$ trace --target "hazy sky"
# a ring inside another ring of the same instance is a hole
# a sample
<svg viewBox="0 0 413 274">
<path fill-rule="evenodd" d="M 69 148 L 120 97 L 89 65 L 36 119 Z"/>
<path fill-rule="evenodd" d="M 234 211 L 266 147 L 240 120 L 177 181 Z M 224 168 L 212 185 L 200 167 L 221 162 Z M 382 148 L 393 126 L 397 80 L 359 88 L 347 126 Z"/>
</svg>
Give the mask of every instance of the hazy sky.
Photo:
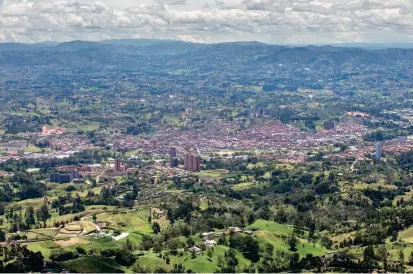
<svg viewBox="0 0 413 274">
<path fill-rule="evenodd" d="M 241 0 L 102 0 L 98 1 L 86 0 L 0 0 L 0 41 L 36 42 L 43 41 L 98 40 L 116 38 L 148 38 L 179 39 L 198 42 L 244 41 L 251 40 L 273 43 L 286 44 L 354 42 L 413 42 L 413 0 Z"/>
</svg>

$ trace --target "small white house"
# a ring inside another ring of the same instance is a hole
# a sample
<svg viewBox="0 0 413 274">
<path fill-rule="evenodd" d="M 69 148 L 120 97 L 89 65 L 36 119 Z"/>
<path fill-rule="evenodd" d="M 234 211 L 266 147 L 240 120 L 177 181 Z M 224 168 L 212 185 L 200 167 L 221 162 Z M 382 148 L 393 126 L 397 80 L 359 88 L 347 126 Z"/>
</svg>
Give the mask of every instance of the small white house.
<svg viewBox="0 0 413 274">
<path fill-rule="evenodd" d="M 217 242 L 214 240 L 207 240 L 206 239 L 205 244 L 207 247 L 212 247 L 217 245 Z"/>
<path fill-rule="evenodd" d="M 188 251 L 193 252 L 196 254 L 199 254 L 201 251 L 201 249 L 195 246 L 188 248 Z"/>
</svg>

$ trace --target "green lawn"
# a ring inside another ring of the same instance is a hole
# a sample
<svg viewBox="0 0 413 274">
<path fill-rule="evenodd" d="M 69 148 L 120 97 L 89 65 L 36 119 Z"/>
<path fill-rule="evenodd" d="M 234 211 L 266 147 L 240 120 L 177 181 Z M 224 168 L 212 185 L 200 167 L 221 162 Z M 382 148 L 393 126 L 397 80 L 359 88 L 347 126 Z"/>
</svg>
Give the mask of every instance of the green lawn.
<svg viewBox="0 0 413 274">
<path fill-rule="evenodd" d="M 132 245 L 136 248 L 138 247 L 142 240 L 142 235 L 138 233 L 134 232 L 136 233 L 133 233 L 129 234 L 129 236 L 120 240 L 119 243 L 122 244 L 126 244 L 127 240 L 128 239 L 131 245 Z"/>
<path fill-rule="evenodd" d="M 111 227 L 119 229 L 125 232 L 141 231 L 147 233 L 153 232 L 150 224 L 148 221 L 149 209 L 147 210 L 143 210 L 133 211 L 125 213 L 111 214 L 104 214 L 98 215 L 98 221 L 106 221 L 110 223 Z"/>
<path fill-rule="evenodd" d="M 203 198 L 200 203 L 200 209 L 203 211 L 207 209 L 208 209 L 208 200 L 204 198 Z"/>
<path fill-rule="evenodd" d="M 249 188 L 255 185 L 255 183 L 253 182 L 242 182 L 244 183 L 240 183 L 232 186 L 232 189 L 237 190 L 244 190 Z"/>
<path fill-rule="evenodd" d="M 62 264 L 66 270 L 73 272 L 82 273 L 116 273 L 116 271 L 122 267 L 112 258 L 106 258 L 88 257 L 84 257 L 86 258 L 81 258 L 64 262 Z"/>
<path fill-rule="evenodd" d="M 169 256 L 170 260 L 170 264 L 166 264 L 165 260 L 161 258 L 156 254 L 151 253 L 144 256 L 139 257 L 138 260 L 139 265 L 144 268 L 148 268 L 153 271 L 157 268 L 163 268 L 167 270 L 170 270 L 174 264 L 182 264 L 186 270 L 190 269 L 194 272 L 199 273 L 213 273 L 219 270 L 217 265 L 219 257 L 224 257 L 225 253 L 229 248 L 225 246 L 215 246 L 214 250 L 211 258 L 208 257 L 206 251 L 199 254 L 194 258 L 192 258 L 192 254 L 188 252 L 183 252 L 181 256 L 179 255 L 173 256 Z M 238 260 L 239 264 L 239 271 L 240 271 L 252 263 L 249 260 L 245 259 L 240 252 L 236 251 L 236 256 Z"/>
<path fill-rule="evenodd" d="M 157 256 L 157 255 L 152 253 L 147 255 L 139 257 L 137 261 L 138 264 L 145 269 L 149 269 L 152 271 L 154 271 L 156 267 L 160 268 L 164 268 L 170 271 L 171 265 L 167 265 L 165 261 Z"/>
<path fill-rule="evenodd" d="M 88 237 L 88 241 L 89 239 L 92 244 L 87 244 L 89 245 L 85 246 L 85 249 L 89 250 L 90 249 L 101 249 L 101 250 L 105 249 L 118 248 L 122 248 L 122 244 L 121 241 L 116 241 L 109 237 Z"/>
<path fill-rule="evenodd" d="M 399 233 L 399 239 L 404 241 L 409 242 L 407 243 L 413 242 L 413 226 L 412 226 L 408 228 Z"/>
<path fill-rule="evenodd" d="M 49 258 L 51 254 L 51 250 L 55 248 L 60 248 L 60 246 L 56 245 L 53 241 L 49 240 L 49 241 L 40 242 L 36 242 L 27 244 L 27 248 L 32 251 L 35 252 L 36 252 L 40 251 L 45 258 Z"/>
<path fill-rule="evenodd" d="M 25 151 L 35 153 L 40 153 L 42 151 L 41 148 L 40 148 L 36 146 L 30 145 L 32 146 L 28 146 L 25 150 Z"/>
<path fill-rule="evenodd" d="M 293 232 L 293 228 L 289 226 L 282 224 L 276 223 L 276 222 L 259 219 L 260 220 L 257 220 L 251 225 L 247 227 L 248 229 L 257 228 L 255 229 L 265 230 L 273 232 L 278 232 L 279 234 L 286 235 L 291 235 Z"/>
<path fill-rule="evenodd" d="M 203 177 L 218 178 L 223 176 L 229 173 L 229 171 L 225 169 L 218 169 L 214 170 L 204 170 L 196 174 L 200 177 Z"/>
<path fill-rule="evenodd" d="M 271 221 L 263 220 L 260 219 L 255 221 L 252 225 L 248 226 L 249 229 L 255 228 L 260 230 L 254 233 L 262 247 L 267 243 L 269 243 L 274 246 L 274 250 L 277 251 L 291 252 L 290 247 L 287 243 L 287 237 L 293 234 L 293 228 L 289 226 Z M 312 243 L 303 238 L 300 238 L 296 248 L 300 256 L 303 257 L 310 253 L 316 256 L 324 255 L 327 251 L 327 249 L 318 243 Z M 304 232 L 304 236 L 305 238 L 308 232 Z"/>
</svg>

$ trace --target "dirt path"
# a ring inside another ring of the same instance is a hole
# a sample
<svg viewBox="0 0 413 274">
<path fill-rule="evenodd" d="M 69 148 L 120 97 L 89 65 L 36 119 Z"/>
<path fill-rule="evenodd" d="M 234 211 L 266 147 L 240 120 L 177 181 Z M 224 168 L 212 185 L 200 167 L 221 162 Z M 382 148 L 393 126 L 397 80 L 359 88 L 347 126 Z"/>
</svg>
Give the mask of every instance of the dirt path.
<svg viewBox="0 0 413 274">
<path fill-rule="evenodd" d="M 357 158 L 352 165 L 351 167 L 351 171 L 354 172 L 355 171 L 354 166 L 355 166 L 357 162 Z"/>
<path fill-rule="evenodd" d="M 116 241 L 119 241 L 120 240 L 127 237 L 127 235 L 128 237 L 130 233 L 125 232 L 123 233 L 122 233 L 119 235 L 115 237 L 111 237 Z"/>
</svg>

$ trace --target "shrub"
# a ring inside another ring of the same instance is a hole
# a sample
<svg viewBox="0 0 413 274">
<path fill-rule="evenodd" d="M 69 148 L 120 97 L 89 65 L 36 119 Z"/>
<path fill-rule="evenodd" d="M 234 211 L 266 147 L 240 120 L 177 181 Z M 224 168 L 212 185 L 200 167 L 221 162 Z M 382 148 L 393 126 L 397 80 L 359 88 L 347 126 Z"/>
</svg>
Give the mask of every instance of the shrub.
<svg viewBox="0 0 413 274">
<path fill-rule="evenodd" d="M 136 259 L 132 252 L 126 249 L 122 249 L 122 250 L 117 251 L 115 257 L 116 262 L 122 265 L 127 266 L 131 266 L 136 260 Z"/>
</svg>

